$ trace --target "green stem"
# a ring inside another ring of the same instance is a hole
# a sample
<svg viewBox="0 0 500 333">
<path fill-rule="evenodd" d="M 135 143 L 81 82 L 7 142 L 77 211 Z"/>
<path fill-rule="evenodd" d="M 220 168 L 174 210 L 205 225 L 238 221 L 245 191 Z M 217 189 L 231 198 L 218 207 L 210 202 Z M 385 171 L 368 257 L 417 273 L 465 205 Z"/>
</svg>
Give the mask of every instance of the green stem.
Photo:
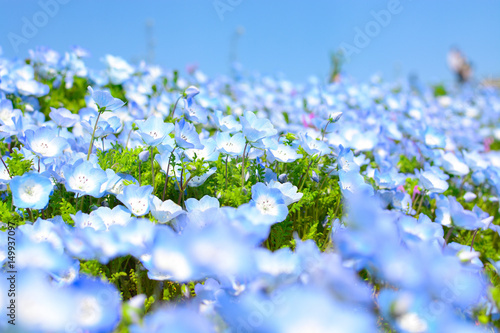
<svg viewBox="0 0 500 333">
<path fill-rule="evenodd" d="M 245 158 L 246 150 L 248 145 L 248 141 L 245 145 L 242 158 L 242 172 L 241 177 L 242 185 L 241 183 L 242 190 L 243 190 L 245 183 L 245 173 L 244 175 L 245 167 Z"/>
<path fill-rule="evenodd" d="M 154 195 L 155 182 L 154 165 L 153 151 L 153 147 L 150 147 L 151 155 L 151 164 L 152 180 L 153 193 Z"/>
<path fill-rule="evenodd" d="M 454 229 L 453 225 L 448 231 L 445 238 L 443 246 L 443 250 L 448 242 L 453 230 L 454 230 Z"/>
<path fill-rule="evenodd" d="M 87 162 L 89 159 L 92 151 L 93 145 L 93 144 L 95 133 L 98 123 L 99 118 L 101 114 L 101 112 L 99 112 L 95 123 L 91 139 L 87 156 Z"/>
<path fill-rule="evenodd" d="M 226 156 L 225 167 L 225 189 L 227 192 L 227 187 L 228 179 L 227 181 L 228 165 L 228 159 L 229 155 Z"/>
<path fill-rule="evenodd" d="M 9 169 L 4 161 L 2 156 L 0 154 L 0 159 L 8 173 L 9 176 L 12 180 L 12 176 Z M 226 166 L 226 175 L 227 173 L 227 164 Z"/>
<path fill-rule="evenodd" d="M 470 252 L 474 251 L 473 250 L 474 241 L 476 236 L 478 232 L 478 229 L 476 229 L 473 235 L 471 244 L 470 248 Z"/>
<path fill-rule="evenodd" d="M 174 147 L 169 158 L 169 163 L 168 161 L 166 176 L 163 192 L 162 197 L 162 201 L 166 200 L 165 199 L 165 196 L 168 183 L 169 175 L 169 170 L 171 162 L 172 157 L 174 152 L 176 148 L 177 147 Z"/>
<path fill-rule="evenodd" d="M 172 118 L 173 118 L 174 113 L 176 109 L 177 105 L 179 101 L 182 97 L 182 94 L 176 101 L 176 102 L 172 111 L 170 112 L 169 117 Z"/>
</svg>

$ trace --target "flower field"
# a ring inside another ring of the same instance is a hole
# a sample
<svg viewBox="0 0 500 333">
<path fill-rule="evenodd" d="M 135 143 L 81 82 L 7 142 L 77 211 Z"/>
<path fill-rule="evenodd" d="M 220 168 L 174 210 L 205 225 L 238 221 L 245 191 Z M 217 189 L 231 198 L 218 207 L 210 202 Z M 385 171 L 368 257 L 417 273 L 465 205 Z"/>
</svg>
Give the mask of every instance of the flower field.
<svg viewBox="0 0 500 333">
<path fill-rule="evenodd" d="M 27 60 L 0 59 L 0 227 L 0 316 L 1 332 L 237 332 L 497 332 L 500 322 L 500 96 L 497 90 L 485 86 L 439 87 L 384 81 L 377 77 L 363 84 L 348 79 L 328 85 L 315 78 L 299 83 L 235 69 L 234 76 L 207 76 L 195 68 L 186 75 L 143 63 L 133 66 L 119 57 L 105 56 L 105 70 L 97 71 L 85 65 L 86 50 L 76 47 L 62 54 L 47 48 L 34 49 Z"/>
</svg>

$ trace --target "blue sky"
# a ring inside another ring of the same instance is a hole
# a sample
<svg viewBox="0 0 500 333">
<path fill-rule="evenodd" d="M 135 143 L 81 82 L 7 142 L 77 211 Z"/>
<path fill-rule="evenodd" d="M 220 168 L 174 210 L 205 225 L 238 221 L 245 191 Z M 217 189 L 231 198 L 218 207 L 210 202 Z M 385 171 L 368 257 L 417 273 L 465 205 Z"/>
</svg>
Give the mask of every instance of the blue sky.
<svg viewBox="0 0 500 333">
<path fill-rule="evenodd" d="M 155 43 L 155 62 L 167 68 L 184 69 L 187 64 L 197 63 L 204 72 L 210 75 L 229 73 L 229 62 L 232 46 L 236 44 L 236 55 L 246 70 L 270 74 L 283 73 L 289 80 L 300 81 L 313 74 L 326 79 L 329 69 L 329 54 L 345 44 L 356 46 L 354 42 L 358 29 L 374 28 L 368 43 L 351 56 L 344 72 L 361 80 L 365 80 L 375 73 L 382 73 L 386 79 L 406 77 L 411 71 L 427 82 L 450 81 L 453 77 L 446 65 L 446 55 L 451 45 L 457 45 L 473 61 L 476 77 L 500 76 L 500 1 L 487 0 L 477 1 L 450 0 L 446 1 L 423 1 L 400 0 L 397 13 L 391 14 L 388 24 L 375 29 L 373 12 L 388 10 L 395 0 L 348 1 L 330 0 L 305 1 L 285 0 L 266 1 L 262 0 L 135 1 L 123 0 L 39 0 L 43 3 L 57 2 L 59 6 L 45 22 L 39 1 L 24 0 L 20 1 L 0 0 L 0 45 L 7 57 L 26 57 L 29 49 L 41 44 L 63 52 L 75 43 L 86 48 L 93 54 L 87 63 L 94 67 L 101 67 L 100 58 L 106 54 L 118 55 L 132 62 L 148 56 L 146 21 L 154 22 L 152 33 Z M 36 33 L 25 36 L 22 31 L 26 21 L 33 23 L 37 18 L 41 26 Z M 14 35 L 24 38 L 15 48 L 11 42 Z M 235 32 L 239 26 L 245 29 L 234 44 Z"/>
</svg>

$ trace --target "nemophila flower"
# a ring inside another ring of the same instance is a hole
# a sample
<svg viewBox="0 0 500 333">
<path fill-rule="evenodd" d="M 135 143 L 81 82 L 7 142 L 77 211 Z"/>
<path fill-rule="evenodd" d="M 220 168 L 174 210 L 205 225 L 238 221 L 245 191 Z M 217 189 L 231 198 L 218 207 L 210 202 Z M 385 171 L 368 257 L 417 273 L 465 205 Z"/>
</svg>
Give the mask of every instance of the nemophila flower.
<svg viewBox="0 0 500 333">
<path fill-rule="evenodd" d="M 291 183 L 282 181 L 278 182 L 274 180 L 272 180 L 266 185 L 270 188 L 275 188 L 279 189 L 283 196 L 286 205 L 288 206 L 293 203 L 297 202 L 302 198 L 303 194 L 298 192 L 298 188 Z"/>
<path fill-rule="evenodd" d="M 106 173 L 108 180 L 101 188 L 101 191 L 105 191 L 107 193 L 116 195 L 122 193 L 124 186 L 124 181 L 127 181 L 133 184 L 137 184 L 139 182 L 135 178 L 128 174 L 120 173 L 116 173 L 111 169 L 106 169 Z"/>
<path fill-rule="evenodd" d="M 218 132 L 216 135 L 216 140 L 217 146 L 221 153 L 227 154 L 233 156 L 241 156 L 243 152 L 245 144 L 245 136 L 241 133 L 237 133 L 231 137 L 228 132 Z"/>
<path fill-rule="evenodd" d="M 259 118 L 252 112 L 248 111 L 244 113 L 244 117 L 240 117 L 240 122 L 242 126 L 242 130 L 245 137 L 247 141 L 251 142 L 255 142 L 266 137 L 272 136 L 277 134 L 277 131 L 272 124 L 269 119 L 263 118 Z"/>
<path fill-rule="evenodd" d="M 230 115 L 224 116 L 222 112 L 217 110 L 212 115 L 212 117 L 218 129 L 224 132 L 233 133 L 241 131 L 242 127 L 242 125 L 237 121 L 233 115 Z"/>
<path fill-rule="evenodd" d="M 96 216 L 91 217 L 90 215 L 82 212 L 83 211 L 79 211 L 75 214 L 70 215 L 74 222 L 75 227 L 78 228 L 82 229 L 87 228 L 91 228 L 97 231 L 101 231 L 106 230 L 106 227 L 103 220 L 100 217 Z"/>
<path fill-rule="evenodd" d="M 95 126 L 97 118 L 97 116 L 91 116 L 88 120 L 80 122 L 82 126 L 89 134 L 93 133 L 95 138 L 103 137 L 113 133 L 117 133 L 120 129 L 122 125 L 120 120 L 117 116 L 112 116 L 107 119 L 102 118 L 104 117 L 99 117 L 99 119 L 96 128 Z M 94 133 L 94 127 L 96 132 Z"/>
<path fill-rule="evenodd" d="M 442 179 L 431 170 L 432 171 L 425 171 L 421 173 L 420 172 L 419 179 L 420 183 L 424 188 L 424 189 L 430 193 L 441 193 L 445 192 L 448 188 L 449 187 L 448 183 L 444 180 Z"/>
<path fill-rule="evenodd" d="M 445 148 L 446 144 L 446 136 L 441 132 L 437 130 L 432 127 L 427 127 L 424 133 L 423 132 L 424 137 L 424 141 L 427 146 L 431 148 Z"/>
<path fill-rule="evenodd" d="M 136 122 L 139 129 L 138 133 L 146 144 L 146 145 L 151 146 L 156 146 L 162 143 L 166 136 L 174 129 L 174 125 L 170 123 L 165 123 L 162 118 L 153 116 L 142 122 Z"/>
<path fill-rule="evenodd" d="M 22 112 L 18 109 L 14 109 L 13 106 L 12 101 L 8 99 L 1 99 L 0 97 L 0 124 L 9 127 L 13 128 L 15 125 L 13 118 L 22 116 Z"/>
<path fill-rule="evenodd" d="M 190 106 L 185 108 L 184 114 L 187 120 L 203 124 L 207 123 L 207 117 L 208 113 L 206 109 L 198 105 L 193 104 Z"/>
<path fill-rule="evenodd" d="M 354 171 L 359 172 L 360 168 L 360 166 L 356 163 L 354 159 L 354 155 L 351 149 L 347 148 L 344 148 L 341 144 L 339 147 L 340 149 L 337 160 L 338 165 L 340 170 L 347 172 L 352 171 Z"/>
<path fill-rule="evenodd" d="M 347 172 L 339 171 L 339 182 L 342 192 L 344 196 L 351 194 L 361 193 L 366 193 L 373 194 L 373 189 L 370 185 L 365 183 L 364 179 L 358 172 L 354 171 Z"/>
<path fill-rule="evenodd" d="M 199 89 L 197 87 L 193 86 L 190 86 L 184 91 L 183 96 L 186 102 L 186 107 L 188 108 L 192 107 L 193 103 L 194 97 L 200 93 Z"/>
<path fill-rule="evenodd" d="M 455 154 L 451 153 L 446 153 L 442 158 L 442 165 L 446 172 L 458 176 L 464 176 L 468 174 L 470 170 L 468 166 L 457 158 Z"/>
<path fill-rule="evenodd" d="M 27 130 L 25 133 L 25 142 L 28 149 L 29 149 L 38 156 L 43 157 L 56 157 L 60 155 L 68 146 L 67 140 L 57 135 L 57 131 L 54 129 L 46 127 L 41 127 L 35 131 L 31 130 Z"/>
<path fill-rule="evenodd" d="M 100 197 L 104 194 L 101 190 L 102 185 L 106 183 L 108 180 L 106 172 L 101 169 L 94 166 L 91 162 L 81 159 L 80 159 L 72 165 L 67 165 L 63 167 L 63 171 L 65 179 L 65 186 L 67 191 L 72 192 L 81 196 L 88 195 L 95 197 Z"/>
<path fill-rule="evenodd" d="M 154 216 L 159 223 L 166 223 L 180 215 L 186 212 L 178 205 L 171 200 L 161 201 L 157 196 L 153 196 L 151 210 L 152 215 Z"/>
<path fill-rule="evenodd" d="M 38 219 L 32 224 L 27 224 L 19 226 L 18 229 L 27 237 L 34 242 L 46 242 L 51 244 L 53 248 L 61 252 L 64 252 L 64 247 L 63 242 L 61 238 L 60 231 L 60 226 L 56 223 L 46 220 Z"/>
<path fill-rule="evenodd" d="M 395 193 L 392 199 L 392 204 L 394 208 L 405 213 L 411 214 L 415 214 L 416 212 L 412 208 L 412 200 L 409 194 L 405 192 L 398 192 L 396 193 Z"/>
<path fill-rule="evenodd" d="M 200 186 L 205 183 L 205 182 L 209 177 L 215 173 L 217 169 L 216 167 L 212 167 L 205 173 L 199 176 L 195 176 L 191 178 L 190 174 L 190 172 L 187 172 L 185 176 L 188 180 L 190 178 L 192 179 L 188 182 L 188 186 L 191 187 L 196 187 Z M 209 165 L 207 163 L 203 165 L 206 167 Z"/>
<path fill-rule="evenodd" d="M 73 314 L 66 320 L 70 320 L 72 326 L 82 331 L 97 332 L 101 332 L 112 331 L 117 325 L 121 318 L 121 301 L 120 294 L 114 285 L 91 277 L 83 276 L 70 286 L 68 291 L 72 298 L 71 307 Z"/>
<path fill-rule="evenodd" d="M 185 149 L 184 153 L 192 162 L 195 158 L 195 154 L 198 160 L 202 159 L 205 161 L 216 161 L 219 156 L 219 152 L 217 149 L 217 145 L 216 141 L 212 138 L 205 139 L 201 139 L 200 141 L 203 146 L 203 149 Z"/>
<path fill-rule="evenodd" d="M 320 154 L 322 155 L 327 154 L 331 152 L 330 149 L 327 144 L 323 141 L 318 140 L 312 137 L 309 134 L 305 133 L 300 133 L 300 138 L 299 142 L 301 147 L 309 154 L 311 155 Z"/>
<path fill-rule="evenodd" d="M 149 158 L 150 152 L 149 150 L 146 150 L 139 153 L 138 157 L 140 161 L 144 163 L 145 162 L 147 162 Z"/>
<path fill-rule="evenodd" d="M 123 193 L 117 195 L 117 199 L 121 201 L 135 216 L 142 216 L 146 214 L 150 211 L 150 196 L 153 191 L 153 187 L 148 185 L 146 186 L 129 185 L 124 188 Z"/>
<path fill-rule="evenodd" d="M 457 201 L 455 197 L 451 196 L 448 196 L 450 213 L 453 225 L 459 228 L 469 230 L 476 230 L 482 226 L 478 216 L 474 213 L 468 210 L 464 209 L 462 205 Z"/>
<path fill-rule="evenodd" d="M 89 86 L 88 89 L 94 102 L 98 106 L 98 110 L 113 111 L 119 109 L 126 103 L 117 98 L 114 98 L 109 92 L 100 90 L 93 90 L 93 88 Z"/>
<path fill-rule="evenodd" d="M 29 96 L 41 97 L 47 95 L 50 91 L 50 90 L 49 86 L 34 80 L 17 80 L 15 83 L 16 88 L 20 95 Z"/>
<path fill-rule="evenodd" d="M 69 127 L 73 127 L 76 123 L 80 121 L 80 117 L 78 114 L 74 114 L 70 111 L 64 108 L 62 108 L 56 109 L 51 107 L 51 111 L 49 114 L 49 116 L 54 122 L 58 127 L 62 127 L 66 128 Z"/>
<path fill-rule="evenodd" d="M 21 176 L 16 176 L 12 178 L 9 184 L 12 193 L 13 205 L 19 208 L 44 209 L 48 204 L 50 195 L 52 194 L 53 188 L 53 182 L 48 178 L 35 172 L 28 172 Z"/>
<path fill-rule="evenodd" d="M 199 200 L 198 200 L 194 198 L 190 198 L 185 201 L 186 211 L 191 212 L 197 210 L 204 211 L 211 208 L 219 208 L 220 206 L 218 199 L 207 195 L 206 195 Z"/>
<path fill-rule="evenodd" d="M 278 147 L 275 149 L 270 149 L 268 150 L 269 154 L 269 162 L 272 163 L 276 160 L 280 162 L 288 163 L 293 162 L 298 159 L 302 157 L 302 155 L 297 153 L 295 149 L 290 146 L 283 144 L 278 144 Z"/>
<path fill-rule="evenodd" d="M 175 141 L 179 147 L 188 149 L 191 148 L 199 149 L 203 149 L 203 145 L 201 144 L 199 136 L 195 128 L 191 123 L 187 122 L 183 119 L 175 124 Z"/>
<path fill-rule="evenodd" d="M 261 221 L 264 223 L 273 223 L 280 222 L 284 221 L 288 213 L 288 209 L 286 205 L 284 200 L 283 195 L 279 189 L 267 187 L 264 183 L 258 183 L 252 186 L 252 199 L 250 203 L 253 207 L 256 207 L 259 212 L 265 217 L 265 221 Z"/>
<path fill-rule="evenodd" d="M 116 205 L 113 209 L 106 207 L 100 207 L 93 211 L 89 215 L 90 219 L 96 217 L 100 219 L 103 223 L 106 229 L 109 229 L 111 226 L 116 225 L 124 226 L 131 220 L 131 216 L 129 211 L 124 207 L 120 205 Z"/>
<path fill-rule="evenodd" d="M 183 306 L 179 306 L 174 308 L 159 308 L 154 311 L 149 312 L 144 318 L 141 324 L 137 323 L 133 324 L 130 328 L 130 333 L 162 333 L 169 332 L 198 333 L 214 333 L 213 325 L 205 316 L 196 311 L 192 308 Z"/>
</svg>

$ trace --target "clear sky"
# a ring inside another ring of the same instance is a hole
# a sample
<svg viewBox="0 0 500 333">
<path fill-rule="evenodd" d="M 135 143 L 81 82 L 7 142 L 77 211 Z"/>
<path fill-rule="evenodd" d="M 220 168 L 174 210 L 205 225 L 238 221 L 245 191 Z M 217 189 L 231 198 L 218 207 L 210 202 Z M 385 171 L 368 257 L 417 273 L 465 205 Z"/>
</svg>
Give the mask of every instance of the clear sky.
<svg viewBox="0 0 500 333">
<path fill-rule="evenodd" d="M 0 44 L 6 57 L 26 57 L 28 50 L 41 44 L 62 52 L 74 44 L 87 48 L 93 55 L 86 63 L 94 67 L 102 67 L 100 60 L 104 54 L 118 55 L 132 62 L 152 56 L 150 49 L 154 49 L 154 62 L 168 68 L 184 69 L 187 64 L 197 63 L 207 75 L 228 74 L 231 53 L 241 62 L 245 69 L 270 74 L 282 73 L 293 81 L 305 80 L 310 74 L 326 78 L 329 70 L 329 54 L 343 45 L 357 47 L 358 53 L 353 53 L 344 68 L 347 73 L 363 81 L 375 73 L 382 73 L 386 80 L 406 76 L 411 72 L 428 82 L 449 81 L 453 78 L 446 64 L 446 55 L 451 45 L 457 45 L 474 64 L 476 77 L 500 76 L 500 1 L 494 0 L 467 1 L 459 0 L 438 1 L 434 0 L 368 0 L 362 1 L 318 0 L 314 1 L 278 0 L 211 0 L 185 1 L 75 0 L 0 0 Z M 391 17 L 382 16 L 382 24 L 376 23 L 373 12 L 388 11 L 399 2 Z M 50 15 L 44 15 L 41 3 L 55 2 L 60 5 L 47 7 Z M 35 33 L 23 27 L 32 23 L 40 26 Z M 245 31 L 238 39 L 234 38 L 238 27 L 242 27 Z M 148 35 L 147 22 L 153 23 Z M 372 36 L 358 37 L 367 32 Z M 148 46 L 153 39 L 155 47 Z"/>
</svg>

